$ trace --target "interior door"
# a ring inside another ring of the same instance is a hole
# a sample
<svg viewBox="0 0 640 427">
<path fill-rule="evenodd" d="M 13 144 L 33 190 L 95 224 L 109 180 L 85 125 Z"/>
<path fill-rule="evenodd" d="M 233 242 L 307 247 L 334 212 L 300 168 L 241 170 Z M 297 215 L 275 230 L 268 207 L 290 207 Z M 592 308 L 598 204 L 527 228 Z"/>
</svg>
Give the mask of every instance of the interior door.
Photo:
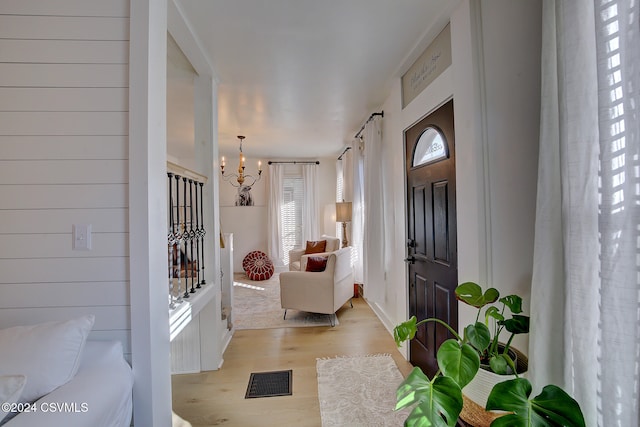
<svg viewBox="0 0 640 427">
<path fill-rule="evenodd" d="M 458 326 L 457 303 L 454 290 L 457 285 L 457 251 L 455 177 L 455 151 L 453 117 L 453 99 L 405 131 L 408 241 L 408 259 L 409 312 L 419 320 L 430 317 L 439 318 L 456 330 Z M 430 322 L 420 327 L 410 345 L 410 361 L 431 377 L 437 370 L 436 352 L 441 343 L 451 336 L 444 326 Z"/>
</svg>

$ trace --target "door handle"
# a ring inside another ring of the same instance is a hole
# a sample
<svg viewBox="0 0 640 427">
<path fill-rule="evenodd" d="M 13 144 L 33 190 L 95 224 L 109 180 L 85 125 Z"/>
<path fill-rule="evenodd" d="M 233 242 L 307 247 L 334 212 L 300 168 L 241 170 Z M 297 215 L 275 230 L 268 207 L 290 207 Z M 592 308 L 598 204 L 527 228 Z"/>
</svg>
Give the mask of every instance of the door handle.
<svg viewBox="0 0 640 427">
<path fill-rule="evenodd" d="M 415 264 L 416 258 L 413 256 L 409 256 L 411 257 L 406 258 L 404 261 L 408 263 Z"/>
</svg>

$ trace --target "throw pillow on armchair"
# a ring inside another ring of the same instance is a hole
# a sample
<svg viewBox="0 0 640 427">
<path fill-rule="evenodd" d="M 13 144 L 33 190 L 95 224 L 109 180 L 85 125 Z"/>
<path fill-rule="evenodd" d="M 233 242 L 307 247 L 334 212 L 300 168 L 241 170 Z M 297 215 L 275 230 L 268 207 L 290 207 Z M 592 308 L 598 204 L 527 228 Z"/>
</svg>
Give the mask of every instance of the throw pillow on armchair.
<svg viewBox="0 0 640 427">
<path fill-rule="evenodd" d="M 325 252 L 327 242 L 326 240 L 322 240 L 320 241 L 307 241 L 306 244 L 305 254 L 307 254 L 320 253 Z"/>
<path fill-rule="evenodd" d="M 312 256 L 308 257 L 305 271 L 310 272 L 321 272 L 325 271 L 327 263 L 328 258 L 321 256 Z"/>
</svg>

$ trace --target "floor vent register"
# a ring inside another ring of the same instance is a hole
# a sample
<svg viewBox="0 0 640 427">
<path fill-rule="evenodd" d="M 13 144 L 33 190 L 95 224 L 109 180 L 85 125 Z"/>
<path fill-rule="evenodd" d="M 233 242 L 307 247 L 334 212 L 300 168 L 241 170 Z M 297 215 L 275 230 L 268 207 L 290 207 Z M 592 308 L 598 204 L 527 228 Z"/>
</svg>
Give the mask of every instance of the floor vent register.
<svg viewBox="0 0 640 427">
<path fill-rule="evenodd" d="M 267 397 L 292 395 L 292 370 L 288 370 L 284 371 L 276 371 L 256 373 L 251 373 L 245 399 Z"/>
</svg>

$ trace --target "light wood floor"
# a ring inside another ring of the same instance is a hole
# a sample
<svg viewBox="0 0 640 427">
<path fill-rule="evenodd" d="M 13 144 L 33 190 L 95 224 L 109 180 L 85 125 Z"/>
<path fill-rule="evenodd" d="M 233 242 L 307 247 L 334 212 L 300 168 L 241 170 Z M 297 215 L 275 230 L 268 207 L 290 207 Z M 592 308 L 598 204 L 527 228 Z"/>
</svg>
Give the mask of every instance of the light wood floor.
<svg viewBox="0 0 640 427">
<path fill-rule="evenodd" d="M 317 391 L 316 368 L 316 358 L 331 357 L 342 355 L 362 355 L 384 353 L 391 354 L 403 375 L 408 375 L 412 367 L 399 353 L 391 336 L 363 299 L 355 297 L 352 310 L 348 303 L 338 312 L 339 325 L 335 327 L 310 327 L 236 331 L 224 356 L 224 364 L 220 370 L 195 374 L 173 375 L 173 410 L 196 427 L 201 426 L 267 427 L 272 426 L 321 426 Z M 293 369 L 293 396 L 244 399 L 251 372 L 267 371 Z"/>
</svg>

